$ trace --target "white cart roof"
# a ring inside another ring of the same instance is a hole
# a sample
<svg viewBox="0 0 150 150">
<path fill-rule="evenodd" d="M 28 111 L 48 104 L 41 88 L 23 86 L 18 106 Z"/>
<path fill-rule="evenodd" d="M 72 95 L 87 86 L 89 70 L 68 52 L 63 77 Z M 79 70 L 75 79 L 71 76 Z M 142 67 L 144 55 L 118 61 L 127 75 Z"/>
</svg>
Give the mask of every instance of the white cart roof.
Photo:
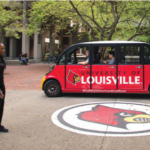
<svg viewBox="0 0 150 150">
<path fill-rule="evenodd" d="M 148 44 L 144 42 L 130 41 L 91 41 L 93 42 L 88 42 L 78 43 L 81 44 Z"/>
</svg>

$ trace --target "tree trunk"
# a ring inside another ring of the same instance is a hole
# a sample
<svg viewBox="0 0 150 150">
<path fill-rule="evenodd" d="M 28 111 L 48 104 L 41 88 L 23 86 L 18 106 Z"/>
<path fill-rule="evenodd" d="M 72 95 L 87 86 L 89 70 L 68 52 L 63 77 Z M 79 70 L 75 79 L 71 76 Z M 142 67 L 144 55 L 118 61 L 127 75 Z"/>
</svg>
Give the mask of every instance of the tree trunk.
<svg viewBox="0 0 150 150">
<path fill-rule="evenodd" d="M 115 29 L 118 23 L 119 19 L 118 17 L 113 24 L 111 30 L 107 39 L 107 40 L 111 40 L 112 36 L 115 31 Z"/>
<path fill-rule="evenodd" d="M 50 55 L 54 55 L 53 50 L 54 47 L 53 38 L 55 31 L 54 27 L 52 26 L 50 29 L 50 42 L 49 49 Z"/>
<path fill-rule="evenodd" d="M 103 41 L 103 37 L 104 31 L 101 31 L 101 34 L 99 40 L 102 41 Z"/>
<path fill-rule="evenodd" d="M 61 46 L 60 53 L 64 52 L 63 51 L 63 30 L 61 30 Z"/>
<path fill-rule="evenodd" d="M 111 40 L 112 36 L 115 31 L 116 26 L 117 26 L 119 18 L 117 18 L 113 24 L 111 30 L 107 39 L 108 41 Z M 102 55 L 102 59 L 107 59 L 109 57 L 104 58 L 105 50 L 106 52 L 106 46 L 103 50 Z M 103 37 L 100 38 L 103 39 Z"/>
<path fill-rule="evenodd" d="M 106 47 L 103 47 L 102 56 L 101 55 L 102 58 L 100 59 L 104 60 L 105 59 L 104 56 L 106 49 Z"/>
<path fill-rule="evenodd" d="M 3 42 L 4 30 L 2 26 L 0 26 L 1 27 L 0 30 L 0 43 L 4 43 Z"/>
<path fill-rule="evenodd" d="M 55 43 L 56 33 L 54 29 L 53 41 L 53 53 L 55 56 Z"/>
<path fill-rule="evenodd" d="M 69 46 L 73 45 L 72 44 L 72 31 L 70 34 L 70 45 Z"/>
</svg>

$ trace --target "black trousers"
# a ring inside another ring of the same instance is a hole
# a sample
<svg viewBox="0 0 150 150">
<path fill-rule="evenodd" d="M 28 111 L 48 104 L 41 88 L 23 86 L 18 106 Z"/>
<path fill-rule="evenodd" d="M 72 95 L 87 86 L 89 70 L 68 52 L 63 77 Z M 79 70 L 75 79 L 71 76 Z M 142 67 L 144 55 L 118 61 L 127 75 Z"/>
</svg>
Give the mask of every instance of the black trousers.
<svg viewBox="0 0 150 150">
<path fill-rule="evenodd" d="M 0 89 L 2 90 L 4 97 L 3 99 L 0 99 L 0 125 L 2 121 L 3 112 L 4 108 L 4 104 L 5 94 L 5 86 L 3 85 Z"/>
</svg>

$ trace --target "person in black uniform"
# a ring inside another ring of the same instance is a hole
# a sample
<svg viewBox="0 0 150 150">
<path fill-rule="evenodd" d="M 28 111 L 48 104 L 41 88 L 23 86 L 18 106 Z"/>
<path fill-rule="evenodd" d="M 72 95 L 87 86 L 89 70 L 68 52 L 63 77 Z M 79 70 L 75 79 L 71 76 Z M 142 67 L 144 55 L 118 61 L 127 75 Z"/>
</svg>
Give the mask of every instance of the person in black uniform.
<svg viewBox="0 0 150 150">
<path fill-rule="evenodd" d="M 0 132 L 8 132 L 8 128 L 7 130 L 4 126 L 1 125 L 3 113 L 4 107 L 5 92 L 4 77 L 4 73 L 3 75 L 4 71 L 4 70 L 6 67 L 5 60 L 4 62 L 3 56 L 5 49 L 4 45 L 1 43 L 0 44 Z"/>
</svg>

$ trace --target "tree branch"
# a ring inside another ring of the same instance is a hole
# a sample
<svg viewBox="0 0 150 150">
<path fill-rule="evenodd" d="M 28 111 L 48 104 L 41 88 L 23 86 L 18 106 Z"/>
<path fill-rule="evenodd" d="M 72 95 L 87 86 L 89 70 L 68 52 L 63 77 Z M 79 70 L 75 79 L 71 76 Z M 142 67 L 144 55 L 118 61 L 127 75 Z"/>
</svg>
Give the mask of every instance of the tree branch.
<svg viewBox="0 0 150 150">
<path fill-rule="evenodd" d="M 94 20 L 89 16 L 86 15 L 86 14 L 82 15 L 88 18 L 95 23 L 100 30 L 102 30 L 102 27 Z"/>
<path fill-rule="evenodd" d="M 111 6 L 114 19 L 115 20 L 116 20 L 115 11 L 114 12 L 113 2 L 110 2 Z"/>
<path fill-rule="evenodd" d="M 5 23 L 4 28 L 7 26 L 8 26 L 13 23 L 17 21 L 15 20 L 11 20 L 13 21 L 9 21 L 6 25 Z"/>
<path fill-rule="evenodd" d="M 108 1 L 106 1 L 106 14 L 107 16 L 107 11 Z"/>
<path fill-rule="evenodd" d="M 125 4 L 120 13 L 120 14 L 118 15 L 119 19 L 123 11 L 126 6 L 126 4 Z"/>
<path fill-rule="evenodd" d="M 78 10 L 74 5 L 72 1 L 69 1 L 72 6 L 76 12 L 83 22 L 85 22 L 90 28 L 92 33 L 94 33 L 94 32 L 93 28 L 89 22 L 85 20 L 79 12 Z M 95 41 L 95 37 L 93 36 L 92 37 Z"/>
<path fill-rule="evenodd" d="M 146 16 L 150 8 L 145 12 L 145 13 L 140 22 L 136 31 L 136 33 L 137 33 L 140 27 L 143 20 Z"/>
<path fill-rule="evenodd" d="M 93 9 L 94 1 L 91 7 L 92 15 L 93 20 L 96 20 L 94 18 L 94 14 Z"/>
<path fill-rule="evenodd" d="M 122 22 L 132 21 L 132 19 L 128 19 L 120 21 L 119 22 L 119 23 Z"/>
<path fill-rule="evenodd" d="M 142 35 L 148 32 L 150 32 L 150 30 L 143 32 L 134 34 L 134 35 L 129 38 L 128 41 L 132 40 L 133 38 L 139 35 Z"/>
</svg>

